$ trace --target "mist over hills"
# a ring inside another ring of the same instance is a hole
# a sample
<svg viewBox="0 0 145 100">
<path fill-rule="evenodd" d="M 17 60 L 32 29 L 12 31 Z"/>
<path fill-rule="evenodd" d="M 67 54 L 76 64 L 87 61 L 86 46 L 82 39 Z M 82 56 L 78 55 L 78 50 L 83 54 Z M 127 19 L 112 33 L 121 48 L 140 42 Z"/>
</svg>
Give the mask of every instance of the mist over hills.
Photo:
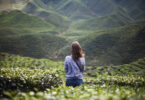
<svg viewBox="0 0 145 100">
<path fill-rule="evenodd" d="M 86 54 L 87 63 L 91 65 L 94 64 L 98 64 L 103 65 L 108 64 L 120 64 L 129 63 L 145 56 L 145 51 L 144 44 L 145 46 L 145 41 L 143 37 L 145 37 L 144 33 L 145 27 L 145 0 L 14 0 L 11 4 L 12 9 L 11 10 L 6 7 L 2 10 L 6 10 L 4 12 L 0 12 L 0 33 L 1 37 L 0 44 L 0 51 L 18 54 L 25 56 L 29 56 L 39 58 L 46 58 L 63 60 L 66 55 L 70 54 L 70 43 L 75 40 L 79 40 L 82 45 Z M 37 46 L 33 45 L 37 44 Z"/>
</svg>

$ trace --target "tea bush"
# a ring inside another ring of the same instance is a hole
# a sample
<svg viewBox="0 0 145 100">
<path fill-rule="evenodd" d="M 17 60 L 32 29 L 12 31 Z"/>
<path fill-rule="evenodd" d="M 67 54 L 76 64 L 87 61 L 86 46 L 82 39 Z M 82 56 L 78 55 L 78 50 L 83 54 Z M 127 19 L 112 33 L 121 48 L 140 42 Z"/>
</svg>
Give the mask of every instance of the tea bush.
<svg viewBox="0 0 145 100">
<path fill-rule="evenodd" d="M 0 92 L 3 94 L 4 91 L 10 91 L 14 90 L 27 91 L 33 90 L 34 91 L 41 90 L 45 90 L 46 88 L 57 87 L 61 84 L 62 84 L 62 81 L 58 74 L 55 73 L 55 72 L 47 70 L 37 69 L 21 68 L 1 68 L 0 71 Z"/>
<path fill-rule="evenodd" d="M 103 83 L 112 85 L 125 86 L 140 87 L 145 87 L 145 77 L 139 76 L 130 75 L 126 76 L 124 75 L 120 76 L 114 75 L 116 76 L 110 76 L 106 74 L 107 75 L 103 74 L 105 75 L 98 75 L 97 77 L 93 78 L 89 78 L 85 77 L 84 79 L 86 84 L 97 84 L 95 85 L 100 84 L 105 84 Z"/>
<path fill-rule="evenodd" d="M 129 64 L 119 65 L 113 66 L 115 65 L 109 66 L 90 66 L 87 68 L 86 69 L 87 72 L 89 76 L 96 77 L 97 77 L 98 73 L 100 75 L 101 73 L 101 75 L 105 73 L 106 74 L 113 76 L 116 75 L 123 76 L 121 75 L 126 76 L 130 75 L 139 76 L 145 76 L 145 58 L 142 58 L 138 60 Z"/>
<path fill-rule="evenodd" d="M 72 87 L 66 87 L 65 84 L 65 75 L 63 66 L 63 62 L 57 62 L 46 59 L 36 59 L 28 57 L 23 57 L 16 55 L 4 53 L 0 53 L 0 99 L 17 100 L 27 100 L 25 99 L 32 100 L 144 100 L 145 98 L 145 78 L 143 74 L 144 72 L 144 67 L 145 61 L 144 59 L 140 59 L 137 61 L 129 64 L 114 66 L 104 66 L 98 67 L 90 66 L 86 66 L 86 70 L 84 73 L 84 84 L 79 87 L 74 88 Z"/>
<path fill-rule="evenodd" d="M 39 59 L 27 57 L 24 57 L 17 55 L 5 53 L 0 52 L 0 67 L 15 68 L 20 67 L 25 68 L 23 67 L 28 68 L 34 69 L 34 68 L 49 69 L 57 69 L 62 70 L 62 64 L 64 63 L 60 62 L 55 62 L 51 60 L 47 59 Z"/>
<path fill-rule="evenodd" d="M 97 85 L 86 85 L 86 84 L 76 88 L 70 87 L 61 86 L 57 88 L 49 89 L 43 92 L 39 92 L 35 93 L 33 91 L 29 92 L 20 92 L 18 93 L 14 92 L 10 92 L 6 93 L 9 97 L 10 99 L 15 100 L 26 100 L 26 99 L 30 100 L 34 99 L 32 100 L 144 100 L 145 98 L 145 89 L 144 87 L 140 88 L 135 88 L 127 86 L 123 87 L 123 86 L 121 87 L 117 85 L 109 85 L 105 84 Z"/>
</svg>

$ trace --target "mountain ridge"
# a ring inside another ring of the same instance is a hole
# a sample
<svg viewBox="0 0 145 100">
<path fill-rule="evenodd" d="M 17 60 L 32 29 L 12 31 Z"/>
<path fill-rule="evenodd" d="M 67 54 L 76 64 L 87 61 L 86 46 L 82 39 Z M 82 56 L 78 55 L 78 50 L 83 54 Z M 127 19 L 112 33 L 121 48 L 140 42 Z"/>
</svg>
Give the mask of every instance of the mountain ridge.
<svg viewBox="0 0 145 100">
<path fill-rule="evenodd" d="M 39 53 L 35 55 L 28 54 L 27 56 L 41 57 L 45 57 L 46 52 L 42 46 L 42 45 L 47 45 L 45 42 L 51 43 L 53 40 L 52 38 L 58 40 L 55 44 L 61 43 L 59 44 L 63 46 L 61 46 L 58 51 L 55 46 L 50 47 L 48 46 L 46 48 L 50 48 L 49 52 L 50 52 L 47 57 L 54 59 L 62 60 L 64 56 L 70 53 L 68 48 L 71 42 L 76 40 L 80 42 L 86 53 L 89 64 L 117 64 L 128 63 L 142 57 L 141 54 L 144 53 L 144 49 L 142 45 L 144 45 L 144 41 L 141 36 L 137 36 L 141 33 L 143 34 L 143 31 L 145 19 L 144 12 L 143 13 L 144 8 L 143 6 L 144 2 L 142 0 L 138 2 L 137 0 L 129 1 L 122 0 L 118 1 L 113 0 L 109 0 L 105 2 L 105 0 L 30 0 L 26 0 L 26 2 L 20 2 L 15 1 L 14 6 L 16 2 L 20 7 L 18 7 L 20 16 L 15 16 L 15 14 L 11 14 L 11 10 L 8 15 L 3 18 L 4 14 L 1 15 L 0 20 L 2 20 L 0 23 L 1 27 L 0 30 L 1 34 L 5 39 L 0 40 L 3 47 L 8 48 L 7 52 L 11 52 L 10 47 L 14 48 L 19 50 L 20 54 L 25 55 L 29 49 L 24 46 L 17 46 L 14 40 L 18 40 L 22 39 L 27 40 L 26 37 L 32 38 L 38 42 L 37 44 L 44 50 L 40 50 L 40 48 L 34 47 L 34 48 L 39 50 Z M 9 42 L 8 44 L 2 44 L 6 43 L 7 39 L 13 41 L 14 45 Z M 42 37 L 46 37 L 51 40 L 48 42 L 47 40 L 43 41 Z M 30 42 L 29 46 L 34 45 L 32 41 L 28 40 Z M 118 53 L 121 52 L 126 58 L 123 57 Z M 133 58 L 132 54 L 134 51 L 136 54 Z M 27 44 L 27 41 L 20 40 L 26 44 Z M 22 51 L 21 48 L 25 48 L 25 52 Z M 128 47 L 128 50 L 127 50 L 123 47 Z M 124 51 L 126 53 L 122 53 L 120 50 Z M 136 45 L 137 49 L 132 45 Z M 12 20 L 9 20 L 11 16 Z M 51 50 L 57 50 L 53 52 Z M 113 43 L 118 43 L 118 45 Z M 136 34 L 136 36 L 132 35 Z M 42 53 L 45 52 L 45 54 Z"/>
</svg>

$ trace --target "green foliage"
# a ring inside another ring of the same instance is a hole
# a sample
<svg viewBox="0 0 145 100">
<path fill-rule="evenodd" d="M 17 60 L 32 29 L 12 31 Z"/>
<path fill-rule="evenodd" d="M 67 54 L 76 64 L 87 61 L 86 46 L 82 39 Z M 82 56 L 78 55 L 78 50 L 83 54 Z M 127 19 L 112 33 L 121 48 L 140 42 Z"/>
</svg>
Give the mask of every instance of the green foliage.
<svg viewBox="0 0 145 100">
<path fill-rule="evenodd" d="M 129 64 L 118 65 L 114 66 L 113 65 L 109 66 L 91 66 L 87 67 L 87 68 L 86 70 L 89 76 L 96 77 L 101 74 L 101 75 L 105 73 L 108 75 L 114 76 L 115 75 L 125 75 L 124 77 L 127 75 L 143 76 L 145 75 L 145 58 L 141 58 L 143 59 L 140 59 L 136 61 Z M 134 79 L 132 78 L 127 78 L 130 79 Z"/>
<path fill-rule="evenodd" d="M 144 23 L 142 24 L 137 24 L 129 25 L 121 27 L 110 29 L 109 29 L 102 31 L 98 31 L 88 35 L 79 40 L 83 47 L 86 54 L 86 57 L 89 62 L 88 64 L 103 65 L 115 64 L 116 65 L 128 63 L 135 61 L 140 58 L 144 57 L 145 56 L 144 45 L 145 45 L 144 32 L 145 25 Z"/>
<path fill-rule="evenodd" d="M 10 26 L 22 28 L 23 27 L 32 27 L 30 28 L 35 27 L 35 28 L 38 27 L 48 27 L 52 28 L 54 26 L 48 23 L 42 19 L 39 18 L 35 16 L 30 15 L 32 16 L 30 16 L 26 14 L 21 12 L 22 11 L 11 11 L 9 12 L 2 12 L 0 16 L 0 26 L 5 27 L 10 27 Z"/>
<path fill-rule="evenodd" d="M 67 29 L 70 22 L 68 18 L 55 12 L 51 10 L 48 10 L 48 6 L 49 8 L 50 6 L 44 4 L 42 1 L 38 0 L 32 0 L 32 2 L 30 2 L 26 5 L 27 6 L 23 8 L 23 11 L 29 14 L 32 14 L 41 18 L 42 18 L 49 23 L 50 23 L 56 27 L 55 30 L 59 30 L 61 32 L 66 30 Z"/>
<path fill-rule="evenodd" d="M 127 15 L 124 17 L 126 17 L 137 20 L 137 19 L 141 19 L 145 17 L 144 8 L 145 10 L 144 6 L 145 2 L 142 0 L 138 1 L 134 0 L 133 1 L 129 1 L 121 0 L 123 1 L 109 0 L 107 1 L 103 0 L 99 1 L 99 0 L 64 0 L 31 0 L 24 9 L 25 9 L 25 11 L 32 13 L 37 12 L 37 9 L 50 10 L 57 12 L 66 16 L 68 16 L 73 19 L 85 19 L 92 18 L 98 16 L 103 16 L 110 15 L 115 13 L 118 15 L 119 15 L 118 12 L 122 12 L 123 15 Z M 124 9 L 125 7 L 125 11 Z"/>
<path fill-rule="evenodd" d="M 39 59 L 27 57 L 22 57 L 17 55 L 5 53 L 0 53 L 0 67 L 3 68 L 1 67 L 8 68 L 18 68 L 16 67 L 23 68 L 28 68 L 33 69 L 37 68 L 44 69 L 48 69 L 53 71 L 56 70 L 62 70 L 60 71 L 64 70 L 62 68 L 63 63 L 61 62 L 55 62 L 51 60 L 47 59 Z"/>
<path fill-rule="evenodd" d="M 95 85 L 100 84 L 105 84 L 103 83 L 110 85 L 126 86 L 137 87 L 144 87 L 145 85 L 145 77 L 143 76 L 136 76 L 132 74 L 133 75 L 122 75 L 124 74 L 110 76 L 110 75 L 107 74 L 107 71 L 103 71 L 106 73 L 99 74 L 95 74 L 97 75 L 93 78 L 87 79 L 85 79 L 85 83 L 88 84 L 97 84 Z"/>
<path fill-rule="evenodd" d="M 82 86 L 74 88 L 70 87 L 65 87 L 65 74 L 63 66 L 63 62 L 56 62 L 46 59 L 37 59 L 4 53 L 0 53 L 0 97 L 3 99 L 13 99 L 11 100 L 19 99 L 23 100 L 28 99 L 34 99 L 38 100 L 45 99 L 51 99 L 74 100 L 78 99 L 83 100 L 92 100 L 96 99 L 103 100 L 145 100 L 145 94 L 145 58 L 143 58 L 145 53 L 144 48 L 145 43 L 144 34 L 145 29 L 144 18 L 144 1 L 141 0 L 136 3 L 138 1 L 132 0 L 107 0 L 109 1 L 101 0 L 29 0 L 23 10 L 25 12 L 18 11 L 0 12 L 0 36 L 0 51 L 18 54 L 25 56 L 32 56 L 30 57 L 57 59 L 59 54 L 59 58 L 64 59 L 64 57 L 70 53 L 70 43 L 75 40 L 79 40 L 86 54 L 86 60 L 88 65 L 96 65 L 94 66 L 86 66 L 86 71 L 84 77 L 84 83 Z M 136 23 L 140 23 L 121 27 L 117 27 L 131 23 Z M 111 65 L 109 66 L 95 66 L 97 65 Z M 141 57 L 143 59 L 136 60 Z M 65 39 L 69 40 L 68 43 Z M 127 64 L 129 62 L 133 63 Z M 124 65 L 117 65 L 122 64 Z"/>
<path fill-rule="evenodd" d="M 48 89 L 48 90 L 44 92 L 40 92 L 34 93 L 35 92 L 21 93 L 7 93 L 8 96 L 12 99 L 20 99 L 25 100 L 26 98 L 29 99 L 33 99 L 37 100 L 44 99 L 48 99 L 52 100 L 52 99 L 69 100 L 67 99 L 74 100 L 86 100 L 91 99 L 108 100 L 141 100 L 145 99 L 144 90 L 145 90 L 144 86 L 143 88 L 138 88 L 128 87 L 120 87 L 116 85 L 111 85 L 103 84 L 101 85 L 83 85 L 80 87 L 75 88 L 69 87 L 60 87 L 49 90 L 51 89 Z"/>
<path fill-rule="evenodd" d="M 39 89 L 37 90 L 45 90 L 47 88 L 51 88 L 52 86 L 55 87 L 60 86 L 58 85 L 62 84 L 61 78 L 56 74 L 54 72 L 47 70 L 38 69 L 22 68 L 16 67 L 18 68 L 1 68 L 0 71 L 0 80 L 1 82 L 0 85 L 1 90 L 2 88 L 1 92 L 5 91 L 16 90 L 27 91 Z"/>
<path fill-rule="evenodd" d="M 29 99 L 34 99 L 38 100 L 43 99 L 60 99 L 67 100 L 69 99 L 74 100 L 78 99 L 82 100 L 95 99 L 110 100 L 110 98 L 113 100 L 119 99 L 122 100 L 141 100 L 145 98 L 144 94 L 145 89 L 144 87 L 145 81 L 145 77 L 140 75 L 136 76 L 130 71 L 127 72 L 131 74 L 126 75 L 122 72 L 119 74 L 115 74 L 112 76 L 108 75 L 107 68 L 110 68 L 110 66 L 104 66 L 103 69 L 101 67 L 97 67 L 95 71 L 95 69 L 91 69 L 91 65 L 86 67 L 86 71 L 84 77 L 84 83 L 82 86 L 74 88 L 72 87 L 66 87 L 65 84 L 63 63 L 61 62 L 56 62 L 46 59 L 36 59 L 28 57 L 23 57 L 16 55 L 4 53 L 0 53 L 0 82 L 1 80 L 0 87 L 1 97 L 2 99 L 6 98 L 7 99 L 20 99 L 25 100 L 26 98 Z M 145 59 L 140 59 L 136 62 L 134 62 L 129 65 L 145 64 L 143 60 Z M 97 72 L 93 75 L 97 75 L 94 77 L 90 77 L 91 75 L 88 76 L 88 70 L 92 73 Z M 112 68 L 112 72 L 116 73 L 116 69 L 114 67 L 114 71 Z M 98 73 L 97 69 L 98 70 L 105 73 Z M 125 73 L 125 70 L 121 70 L 124 71 Z M 128 65 L 123 65 L 126 66 Z M 143 70 L 142 66 L 141 67 Z M 127 68 L 130 69 L 132 68 Z"/>
<path fill-rule="evenodd" d="M 117 27 L 126 25 L 130 23 L 131 23 L 131 19 L 128 18 L 128 19 L 121 15 L 116 14 L 112 14 L 112 15 L 100 17 L 96 17 L 88 20 L 85 20 L 80 23 L 76 26 L 74 26 L 78 29 L 85 30 L 93 30 L 107 28 Z"/>
<path fill-rule="evenodd" d="M 31 34 L 31 35 L 18 36 L 14 37 L 15 36 L 9 37 L 4 37 L 6 38 L 1 37 L 0 39 L 0 43 L 1 47 L 0 46 L 0 51 L 5 52 L 13 53 L 16 54 L 20 54 L 20 55 L 32 57 L 39 58 L 45 57 L 46 58 L 55 59 L 57 56 L 57 54 L 60 48 L 61 48 L 68 42 L 64 40 L 64 39 L 54 35 L 36 34 L 38 35 L 34 34 L 36 35 Z"/>
<path fill-rule="evenodd" d="M 54 31 L 55 26 L 42 19 L 35 16 L 26 14 L 20 11 L 12 11 L 8 12 L 2 12 L 0 15 L 0 35 L 2 35 L 2 37 L 0 37 L 0 51 L 23 55 L 23 56 L 27 56 L 39 58 L 43 57 L 52 59 L 56 59 L 57 58 L 57 54 L 59 51 L 59 49 L 66 45 L 67 41 L 63 38 L 58 37 L 60 36 L 55 36 L 58 34 L 58 30 L 56 28 Z"/>
<path fill-rule="evenodd" d="M 46 88 L 50 88 L 60 86 L 58 85 L 62 84 L 62 79 L 64 76 L 64 71 L 62 66 L 62 62 L 56 62 L 46 59 L 36 59 L 28 57 L 21 57 L 21 56 L 4 53 L 0 53 L 0 81 L 1 81 L 0 85 L 1 91 L 0 89 L 1 95 L 1 97 L 5 90 L 6 91 L 11 91 L 15 90 L 26 91 L 36 91 L 45 90 Z"/>
</svg>

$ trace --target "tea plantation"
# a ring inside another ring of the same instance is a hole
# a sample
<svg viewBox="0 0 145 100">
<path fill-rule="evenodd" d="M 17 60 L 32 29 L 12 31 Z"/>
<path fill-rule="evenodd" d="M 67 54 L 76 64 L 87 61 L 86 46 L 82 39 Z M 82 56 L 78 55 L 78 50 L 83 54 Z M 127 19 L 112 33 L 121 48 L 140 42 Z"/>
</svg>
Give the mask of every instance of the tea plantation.
<svg viewBox="0 0 145 100">
<path fill-rule="evenodd" d="M 129 64 L 114 66 L 99 66 L 101 67 L 95 66 L 86 66 L 86 70 L 84 73 L 84 84 L 79 87 L 74 88 L 72 87 L 66 87 L 65 84 L 65 74 L 63 66 L 63 62 L 57 62 L 46 59 L 38 59 L 27 57 L 23 57 L 16 55 L 4 53 L 0 53 L 0 99 L 3 100 L 145 100 L 145 58 L 139 60 L 135 62 L 133 62 Z"/>
</svg>

